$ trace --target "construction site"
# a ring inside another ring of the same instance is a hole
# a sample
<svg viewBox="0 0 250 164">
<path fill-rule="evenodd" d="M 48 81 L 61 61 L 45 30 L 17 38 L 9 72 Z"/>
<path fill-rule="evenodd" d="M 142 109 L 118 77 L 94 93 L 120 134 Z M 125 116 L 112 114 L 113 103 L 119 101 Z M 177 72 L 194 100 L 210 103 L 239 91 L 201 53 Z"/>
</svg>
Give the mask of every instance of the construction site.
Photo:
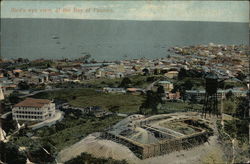
<svg viewBox="0 0 250 164">
<path fill-rule="evenodd" d="M 148 117 L 141 115 L 132 115 L 124 119 L 106 131 L 102 133 L 101 138 L 109 140 L 123 145 L 130 149 L 139 159 L 144 159 L 161 155 L 167 154 L 172 152 L 181 150 L 188 149 L 206 142 L 213 133 L 208 121 L 204 119 L 203 120 L 198 113 L 194 113 L 180 113 L 168 114 L 156 115 Z"/>
</svg>

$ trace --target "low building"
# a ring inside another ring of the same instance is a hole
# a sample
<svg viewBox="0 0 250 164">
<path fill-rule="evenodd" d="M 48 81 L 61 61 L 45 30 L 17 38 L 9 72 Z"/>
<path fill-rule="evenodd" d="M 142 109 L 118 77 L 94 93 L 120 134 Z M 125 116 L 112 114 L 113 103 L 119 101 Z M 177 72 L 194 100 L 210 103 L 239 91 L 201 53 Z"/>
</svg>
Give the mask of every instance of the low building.
<svg viewBox="0 0 250 164">
<path fill-rule="evenodd" d="M 135 95 L 141 95 L 145 93 L 145 91 L 143 89 L 139 88 L 127 88 L 126 91 L 127 93 Z"/>
<path fill-rule="evenodd" d="M 174 87 L 173 88 L 173 83 L 170 82 L 165 80 L 166 81 L 159 81 L 158 84 L 159 85 L 163 86 L 164 90 L 167 92 L 171 91 Z"/>
<path fill-rule="evenodd" d="M 126 90 L 123 88 L 114 88 L 108 87 L 104 87 L 103 90 L 103 92 L 108 93 L 126 93 Z"/>
<path fill-rule="evenodd" d="M 243 97 L 247 95 L 247 90 L 235 89 L 229 89 L 225 90 L 218 90 L 217 93 L 217 99 L 219 100 L 224 99 L 226 98 L 226 94 L 231 91 L 236 97 Z M 205 94 L 206 94 L 205 90 L 186 90 L 185 97 L 186 95 L 186 99 L 191 100 L 193 98 L 194 98 L 198 101 L 204 100 L 205 98 Z"/>
<path fill-rule="evenodd" d="M 55 116 L 55 105 L 52 101 L 45 99 L 39 99 L 27 98 L 23 101 L 22 101 L 15 105 L 14 106 L 12 110 L 12 114 L 13 120 L 34 121 L 42 121 L 46 120 Z"/>
<path fill-rule="evenodd" d="M 178 77 L 178 71 L 170 71 L 164 74 L 166 77 L 173 79 L 171 78 L 174 78 Z"/>
<path fill-rule="evenodd" d="M 167 99 L 173 100 L 177 100 L 181 98 L 180 93 L 180 92 L 173 93 L 169 92 L 168 94 L 167 92 Z"/>
</svg>

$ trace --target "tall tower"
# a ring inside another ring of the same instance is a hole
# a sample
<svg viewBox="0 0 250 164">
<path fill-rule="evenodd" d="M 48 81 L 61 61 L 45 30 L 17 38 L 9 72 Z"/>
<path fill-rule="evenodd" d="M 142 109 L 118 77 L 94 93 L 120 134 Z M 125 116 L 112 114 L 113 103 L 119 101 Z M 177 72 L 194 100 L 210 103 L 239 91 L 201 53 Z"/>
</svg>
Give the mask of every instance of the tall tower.
<svg viewBox="0 0 250 164">
<path fill-rule="evenodd" d="M 206 90 L 204 104 L 202 114 L 203 117 L 204 115 L 206 119 L 206 113 L 212 114 L 216 114 L 218 116 L 220 114 L 218 108 L 217 90 L 218 88 L 218 77 L 217 75 L 213 73 L 209 73 L 205 78 L 205 92 Z"/>
</svg>

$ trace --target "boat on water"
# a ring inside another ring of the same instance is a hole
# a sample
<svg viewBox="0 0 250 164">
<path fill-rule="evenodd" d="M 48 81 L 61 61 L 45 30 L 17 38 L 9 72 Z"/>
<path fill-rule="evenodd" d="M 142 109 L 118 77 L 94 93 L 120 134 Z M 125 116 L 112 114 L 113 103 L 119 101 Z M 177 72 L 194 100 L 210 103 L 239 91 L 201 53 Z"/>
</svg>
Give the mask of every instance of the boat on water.
<svg viewBox="0 0 250 164">
<path fill-rule="evenodd" d="M 58 39 L 60 38 L 56 35 L 52 35 L 52 39 Z"/>
</svg>

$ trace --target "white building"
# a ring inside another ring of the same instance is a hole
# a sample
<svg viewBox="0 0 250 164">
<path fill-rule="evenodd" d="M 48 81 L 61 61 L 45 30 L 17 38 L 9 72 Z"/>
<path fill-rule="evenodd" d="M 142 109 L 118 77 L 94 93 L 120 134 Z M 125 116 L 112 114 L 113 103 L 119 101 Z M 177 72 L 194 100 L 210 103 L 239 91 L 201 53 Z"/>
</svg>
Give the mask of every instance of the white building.
<svg viewBox="0 0 250 164">
<path fill-rule="evenodd" d="M 224 99 L 226 98 L 226 94 L 231 91 L 232 92 L 234 96 L 239 97 L 243 97 L 247 96 L 247 90 L 234 89 L 230 89 L 224 90 L 219 89 L 217 92 L 217 96 L 218 100 Z M 206 99 L 205 98 L 206 91 L 204 90 L 186 90 L 185 96 L 187 97 L 185 98 L 190 100 L 192 96 L 196 98 L 195 99 L 198 101 Z"/>
<path fill-rule="evenodd" d="M 159 81 L 158 84 L 159 85 L 163 86 L 164 90 L 168 92 L 172 90 L 174 88 L 173 83 L 172 83 L 169 81 L 165 81 L 167 80 L 163 81 Z"/>
<path fill-rule="evenodd" d="M 43 121 L 47 119 L 55 116 L 55 105 L 52 101 L 45 99 L 40 99 L 26 98 L 24 101 L 20 102 L 14 106 L 12 110 L 13 120 L 35 121 Z"/>
</svg>

